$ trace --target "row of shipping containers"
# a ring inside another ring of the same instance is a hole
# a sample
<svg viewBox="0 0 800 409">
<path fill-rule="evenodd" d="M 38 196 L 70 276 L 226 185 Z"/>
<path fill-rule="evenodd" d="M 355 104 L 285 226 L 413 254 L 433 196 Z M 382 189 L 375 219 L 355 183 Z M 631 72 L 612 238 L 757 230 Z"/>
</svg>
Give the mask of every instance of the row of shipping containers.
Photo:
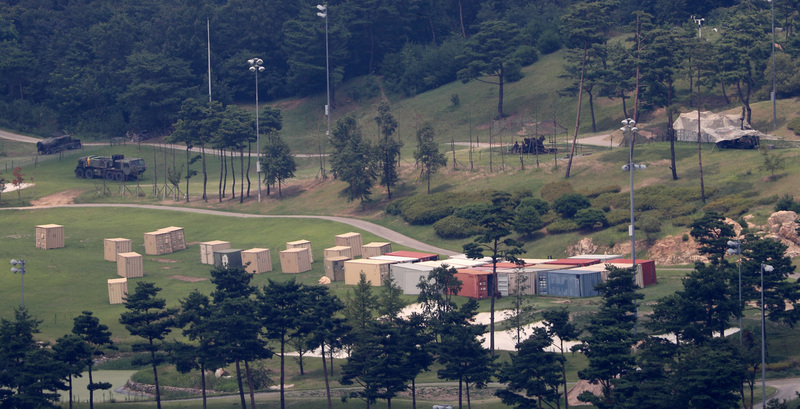
<svg viewBox="0 0 800 409">
<path fill-rule="evenodd" d="M 398 263 L 390 265 L 389 272 L 406 295 L 418 295 L 420 290 L 417 284 L 428 279 L 429 272 L 438 266 L 447 266 L 456 268 L 458 272 L 456 276 L 462 281 L 462 288 L 458 295 L 479 299 L 491 297 L 494 289 L 502 296 L 507 296 L 520 291 L 527 295 L 535 294 L 564 297 L 590 297 L 600 295 L 594 287 L 607 279 L 607 265 L 623 268 L 631 268 L 632 259 L 621 259 L 619 255 L 577 256 L 572 258 L 555 260 L 549 259 L 522 259 L 522 264 L 500 262 L 493 266 L 489 257 L 477 260 L 469 259 L 462 255 L 448 259 L 432 262 Z M 636 282 L 641 288 L 657 283 L 655 264 L 652 260 L 636 260 Z M 496 267 L 497 283 L 495 287 L 492 272 Z"/>
</svg>

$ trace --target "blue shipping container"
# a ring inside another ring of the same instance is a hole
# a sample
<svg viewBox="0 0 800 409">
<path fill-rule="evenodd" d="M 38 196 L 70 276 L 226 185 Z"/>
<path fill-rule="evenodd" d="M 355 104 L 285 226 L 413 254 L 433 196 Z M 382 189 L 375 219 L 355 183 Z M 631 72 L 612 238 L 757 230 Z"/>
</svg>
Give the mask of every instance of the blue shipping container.
<svg viewBox="0 0 800 409">
<path fill-rule="evenodd" d="M 559 270 L 557 271 L 539 272 L 537 283 L 537 294 L 570 297 L 589 297 L 598 296 L 599 292 L 594 287 L 601 282 L 601 273 L 592 271 Z"/>
</svg>

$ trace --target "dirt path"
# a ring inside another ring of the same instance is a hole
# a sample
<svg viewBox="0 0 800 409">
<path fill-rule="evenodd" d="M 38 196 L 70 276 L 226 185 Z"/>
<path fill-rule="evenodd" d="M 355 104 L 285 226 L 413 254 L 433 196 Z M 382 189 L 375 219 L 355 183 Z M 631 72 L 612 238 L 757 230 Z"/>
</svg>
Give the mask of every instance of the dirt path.
<svg viewBox="0 0 800 409">
<path fill-rule="evenodd" d="M 34 207 L 20 207 L 0 208 L 0 210 L 30 210 L 48 208 L 135 208 L 165 211 L 170 211 L 242 218 L 285 218 L 308 219 L 319 219 L 332 221 L 352 226 L 374 234 L 387 240 L 417 250 L 451 256 L 459 253 L 427 244 L 371 222 L 351 218 L 335 216 L 303 215 L 262 215 L 219 211 L 206 209 L 151 205 L 129 204 L 48 204 Z M 60 197 L 65 198 L 67 194 Z"/>
</svg>

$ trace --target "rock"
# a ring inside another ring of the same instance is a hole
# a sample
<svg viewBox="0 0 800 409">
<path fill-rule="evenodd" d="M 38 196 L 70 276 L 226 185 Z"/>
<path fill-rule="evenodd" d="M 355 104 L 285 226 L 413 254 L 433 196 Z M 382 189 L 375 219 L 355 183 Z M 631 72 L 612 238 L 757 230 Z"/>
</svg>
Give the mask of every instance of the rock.
<svg viewBox="0 0 800 409">
<path fill-rule="evenodd" d="M 690 264 L 699 261 L 707 264 L 708 258 L 699 254 L 698 246 L 694 239 L 687 232 L 688 240 L 683 241 L 683 234 L 666 237 L 656 241 L 649 250 L 648 255 L 650 259 L 654 260 L 657 265 L 667 265 Z"/>
<path fill-rule="evenodd" d="M 767 225 L 770 233 L 777 234 L 782 226 L 795 226 L 797 218 L 797 213 L 790 211 L 779 211 L 772 214 L 767 221 Z M 794 236 L 797 237 L 796 231 Z"/>
<path fill-rule="evenodd" d="M 330 284 L 331 282 L 330 278 L 326 276 L 322 276 L 318 281 L 318 284 L 325 285 Z"/>
<path fill-rule="evenodd" d="M 734 231 L 736 236 L 740 238 L 742 230 L 743 229 L 741 225 L 737 222 L 732 219 L 728 218 L 725 218 L 724 221 L 727 224 L 731 225 Z"/>
<path fill-rule="evenodd" d="M 591 237 L 586 237 L 582 239 L 575 245 L 568 246 L 566 253 L 570 256 L 589 254 L 597 254 L 598 248 L 599 248 L 593 241 Z"/>
</svg>

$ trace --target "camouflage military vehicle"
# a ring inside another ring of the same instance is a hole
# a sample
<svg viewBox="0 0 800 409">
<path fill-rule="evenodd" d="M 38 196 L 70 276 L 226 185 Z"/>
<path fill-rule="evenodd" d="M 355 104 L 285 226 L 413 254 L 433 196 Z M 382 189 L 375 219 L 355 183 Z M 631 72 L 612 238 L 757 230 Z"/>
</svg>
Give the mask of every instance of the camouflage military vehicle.
<svg viewBox="0 0 800 409">
<path fill-rule="evenodd" d="M 75 172 L 76 177 L 89 179 L 94 178 L 104 178 L 108 180 L 120 181 L 127 180 L 136 180 L 146 171 L 146 164 L 143 158 L 133 158 L 125 159 L 123 154 L 108 156 L 93 156 L 81 157 L 78 162 Z"/>
</svg>

